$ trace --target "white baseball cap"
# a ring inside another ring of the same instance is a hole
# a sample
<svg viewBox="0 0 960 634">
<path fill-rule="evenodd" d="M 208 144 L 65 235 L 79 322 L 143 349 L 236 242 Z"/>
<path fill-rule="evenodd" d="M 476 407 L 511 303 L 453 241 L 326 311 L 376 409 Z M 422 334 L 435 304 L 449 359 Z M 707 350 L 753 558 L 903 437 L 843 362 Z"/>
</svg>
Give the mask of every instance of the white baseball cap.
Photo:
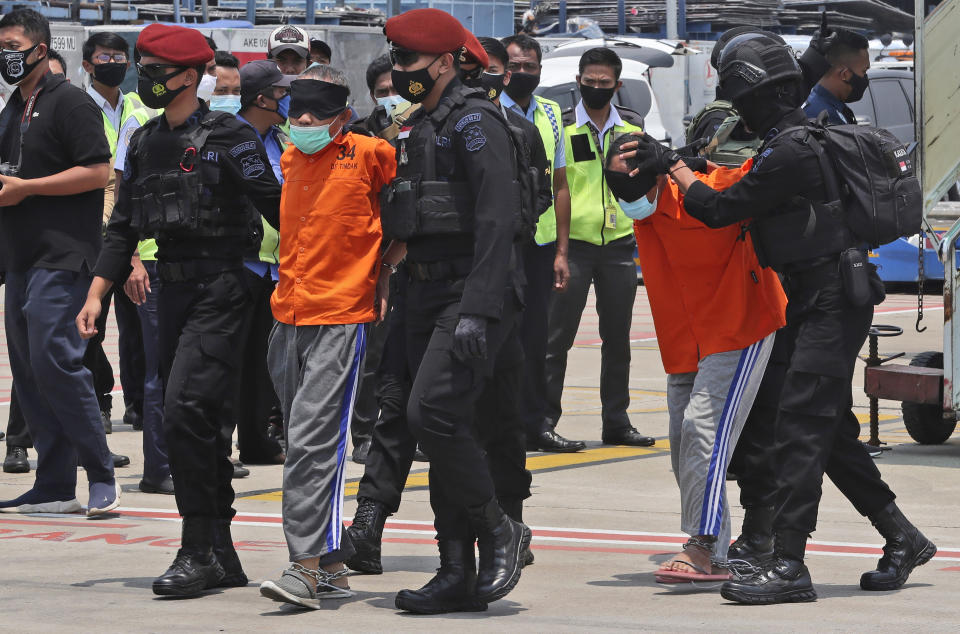
<svg viewBox="0 0 960 634">
<path fill-rule="evenodd" d="M 273 31 L 269 39 L 268 46 L 268 56 L 273 57 L 285 50 L 293 50 L 298 53 L 302 58 L 309 58 L 309 37 L 306 31 L 294 25 L 282 25 Z"/>
</svg>

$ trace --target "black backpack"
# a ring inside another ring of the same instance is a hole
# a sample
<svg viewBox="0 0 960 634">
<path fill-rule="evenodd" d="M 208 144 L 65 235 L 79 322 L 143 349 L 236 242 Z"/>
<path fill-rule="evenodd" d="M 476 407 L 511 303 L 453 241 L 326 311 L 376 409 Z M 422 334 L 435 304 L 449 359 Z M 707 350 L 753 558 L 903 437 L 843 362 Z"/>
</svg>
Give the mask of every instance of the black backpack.
<svg viewBox="0 0 960 634">
<path fill-rule="evenodd" d="M 826 126 L 823 112 L 819 118 L 806 128 L 810 138 L 817 142 L 807 143 L 816 153 L 820 161 L 828 196 L 841 202 L 847 224 L 856 237 L 874 248 L 920 232 L 923 214 L 922 192 L 907 150 L 893 134 L 882 128 L 852 124 Z"/>
</svg>

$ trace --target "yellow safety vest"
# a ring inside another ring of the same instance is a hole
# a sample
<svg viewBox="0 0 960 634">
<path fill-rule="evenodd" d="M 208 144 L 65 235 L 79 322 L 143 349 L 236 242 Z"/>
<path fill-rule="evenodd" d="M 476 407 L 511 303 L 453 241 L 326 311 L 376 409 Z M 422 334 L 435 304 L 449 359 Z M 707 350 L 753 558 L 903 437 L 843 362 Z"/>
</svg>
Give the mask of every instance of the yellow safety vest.
<svg viewBox="0 0 960 634">
<path fill-rule="evenodd" d="M 598 150 L 594 130 L 588 122 L 578 128 L 574 119 L 564 128 L 567 178 L 571 196 L 571 216 L 570 239 L 598 245 L 603 245 L 633 233 L 633 221 L 625 215 L 603 179 L 603 152 Z M 639 114 L 622 108 L 617 108 L 623 123 L 607 130 L 602 144 L 606 148 L 618 135 L 641 130 Z"/>
<path fill-rule="evenodd" d="M 534 95 L 536 106 L 534 113 L 534 123 L 542 139 L 549 168 L 547 176 L 552 179 L 554 167 L 553 162 L 556 155 L 556 150 L 561 138 L 562 122 L 562 112 L 558 103 L 540 96 Z M 557 238 L 556 231 L 556 218 L 553 203 L 538 219 L 535 241 L 542 245 L 555 242 Z"/>
<path fill-rule="evenodd" d="M 119 132 L 130 118 L 135 117 L 141 126 L 158 113 L 147 107 L 136 93 L 125 93 L 122 97 L 123 102 L 119 130 L 114 128 L 106 113 L 101 111 L 104 123 L 104 130 L 111 152 L 111 167 L 116 155 L 119 138 Z M 155 261 L 158 248 L 155 240 L 149 239 L 138 242 L 138 251 L 141 261 Z M 115 175 L 112 168 L 105 198 L 105 218 L 112 214 L 115 191 Z"/>
<path fill-rule="evenodd" d="M 113 125 L 105 112 L 101 111 L 104 123 L 104 129 L 111 151 L 111 155 L 115 160 L 119 136 L 119 132 L 130 117 L 136 118 L 139 122 L 142 125 L 156 114 L 153 110 L 147 107 L 136 93 L 126 93 L 122 95 L 123 102 L 119 129 L 114 129 Z"/>
</svg>

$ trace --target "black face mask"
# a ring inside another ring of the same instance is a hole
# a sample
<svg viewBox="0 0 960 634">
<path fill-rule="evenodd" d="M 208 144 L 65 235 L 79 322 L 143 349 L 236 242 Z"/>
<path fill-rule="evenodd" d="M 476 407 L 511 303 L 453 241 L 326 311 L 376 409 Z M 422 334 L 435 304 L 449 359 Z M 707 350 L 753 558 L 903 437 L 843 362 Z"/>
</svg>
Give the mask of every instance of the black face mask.
<svg viewBox="0 0 960 634">
<path fill-rule="evenodd" d="M 598 88 L 580 84 L 579 88 L 581 96 L 586 107 L 595 110 L 603 109 L 612 99 L 616 91 L 616 88 Z"/>
<path fill-rule="evenodd" d="M 171 72 L 156 79 L 152 79 L 144 75 L 140 75 L 138 82 L 138 93 L 145 105 L 151 108 L 158 109 L 167 107 L 177 96 L 187 88 L 186 84 L 177 89 L 173 90 L 166 87 L 166 82 L 175 76 L 188 70 L 184 68 L 180 68 Z"/>
<path fill-rule="evenodd" d="M 119 86 L 124 80 L 127 70 L 127 63 L 119 63 L 109 62 L 94 65 L 93 77 L 99 82 L 111 88 Z"/>
<path fill-rule="evenodd" d="M 492 101 L 497 99 L 504 90 L 504 74 L 495 74 L 484 72 L 480 78 L 481 85 L 486 90 L 488 98 Z"/>
<path fill-rule="evenodd" d="M 483 89 L 487 97 L 492 101 L 496 100 L 500 95 L 504 88 L 504 74 L 494 74 L 483 72 L 479 77 L 471 78 L 464 78 L 463 83 L 469 87 Z"/>
<path fill-rule="evenodd" d="M 0 53 L 0 75 L 7 84 L 11 86 L 15 86 L 25 79 L 39 63 L 44 58 L 40 58 L 29 64 L 24 60 L 40 45 L 37 44 L 30 48 L 25 50 L 13 50 L 3 49 Z"/>
<path fill-rule="evenodd" d="M 862 76 L 858 75 L 851 70 L 851 79 L 844 82 L 851 86 L 851 94 L 843 101 L 846 103 L 853 103 L 861 100 L 869 84 L 869 78 L 866 73 Z"/>
<path fill-rule="evenodd" d="M 514 72 L 511 76 L 511 81 L 504 89 L 508 96 L 515 101 L 527 99 L 531 96 L 540 83 L 540 75 L 536 75 L 522 72 Z"/>
<path fill-rule="evenodd" d="M 785 116 L 797 108 L 788 102 L 761 97 L 750 97 L 732 102 L 740 117 L 742 122 L 754 133 L 762 138 Z"/>
<path fill-rule="evenodd" d="M 399 95 L 408 101 L 415 104 L 424 101 L 432 91 L 437 81 L 429 74 L 429 68 L 442 56 L 438 57 L 425 67 L 414 71 L 400 71 L 395 69 L 391 71 L 392 82 Z"/>
</svg>

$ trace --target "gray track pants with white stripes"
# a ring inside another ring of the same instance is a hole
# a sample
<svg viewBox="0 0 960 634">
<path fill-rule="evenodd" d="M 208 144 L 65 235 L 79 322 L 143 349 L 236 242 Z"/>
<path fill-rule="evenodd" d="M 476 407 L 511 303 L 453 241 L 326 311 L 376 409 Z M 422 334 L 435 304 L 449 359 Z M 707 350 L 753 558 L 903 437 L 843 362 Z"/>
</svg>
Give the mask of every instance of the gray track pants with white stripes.
<svg viewBox="0 0 960 634">
<path fill-rule="evenodd" d="M 697 372 L 668 375 L 668 402 L 672 467 L 680 489 L 682 513 L 681 530 L 690 535 L 717 536 L 714 559 L 721 562 L 726 561 L 731 535 L 730 521 L 725 488 L 727 466 L 756 395 L 772 349 L 774 333 L 744 349 L 709 355 L 700 360 Z"/>
</svg>

